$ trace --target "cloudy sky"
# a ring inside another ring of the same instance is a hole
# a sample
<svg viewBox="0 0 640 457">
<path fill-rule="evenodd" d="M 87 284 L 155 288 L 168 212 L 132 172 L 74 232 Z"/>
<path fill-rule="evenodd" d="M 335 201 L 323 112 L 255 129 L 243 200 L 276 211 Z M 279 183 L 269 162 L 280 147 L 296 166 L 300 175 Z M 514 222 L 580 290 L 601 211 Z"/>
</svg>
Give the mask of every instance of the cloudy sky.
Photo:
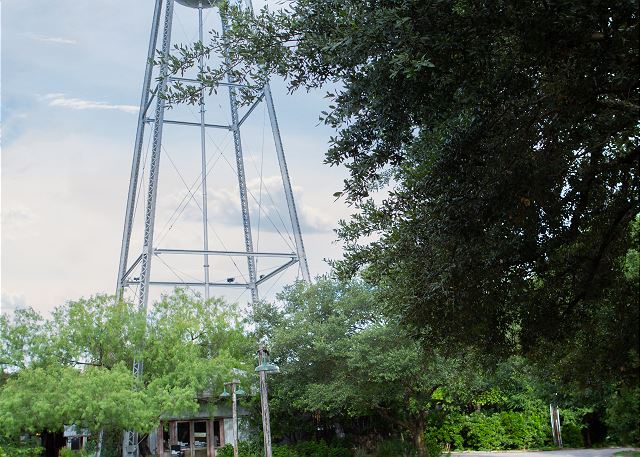
<svg viewBox="0 0 640 457">
<path fill-rule="evenodd" d="M 141 87 L 154 0 L 107 0 L 79 1 L 6 0 L 2 1 L 2 174 L 2 260 L 1 265 L 2 313 L 10 312 L 17 307 L 30 306 L 45 313 L 66 301 L 99 293 L 113 293 L 115 283 Z M 288 95 L 282 82 L 273 81 L 273 91 L 312 275 L 322 274 L 329 269 L 323 259 L 339 256 L 339 245 L 333 243 L 336 221 L 349 213 L 342 202 L 334 202 L 332 194 L 340 189 L 345 172 L 322 164 L 330 132 L 318 123 L 318 115 L 323 106 L 323 93 L 301 93 Z M 196 247 L 201 240 L 198 178 L 198 129 L 186 131 L 167 131 L 161 166 L 157 231 L 164 247 Z M 276 250 L 278 241 L 287 245 L 286 208 L 273 152 L 267 113 L 259 107 L 243 138 L 246 154 L 247 182 L 254 206 L 251 213 L 259 248 Z M 212 248 L 242 249 L 242 242 L 232 142 L 228 136 L 215 137 L 213 133 L 206 138 L 211 167 L 208 185 Z M 173 41 L 189 41 L 197 38 L 192 11 L 177 5 Z M 211 98 L 207 116 L 225 118 L 228 100 Z M 291 278 L 285 276 L 271 286 L 270 295 Z M 171 116 L 193 115 L 193 108 L 172 111 Z M 221 270 L 212 272 L 213 279 L 226 273 Z M 207 22 L 215 25 L 215 18 L 208 12 Z"/>
</svg>

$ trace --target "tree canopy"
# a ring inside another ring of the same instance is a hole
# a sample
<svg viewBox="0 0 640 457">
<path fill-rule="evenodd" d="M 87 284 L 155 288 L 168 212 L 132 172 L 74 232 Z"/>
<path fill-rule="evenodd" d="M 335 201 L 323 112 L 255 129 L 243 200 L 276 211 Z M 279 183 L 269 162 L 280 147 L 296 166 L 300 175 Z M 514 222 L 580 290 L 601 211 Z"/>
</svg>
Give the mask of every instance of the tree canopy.
<svg viewBox="0 0 640 457">
<path fill-rule="evenodd" d="M 638 10 L 636 1 L 570 0 L 472 2 L 461 0 L 345 1 L 297 0 L 281 11 L 262 10 L 258 14 L 222 7 L 232 26 L 224 36 L 214 34 L 210 43 L 179 47 L 169 63 L 175 73 L 192 65 L 199 53 L 228 52 L 229 66 L 205 71 L 200 77 L 213 88 L 225 71 L 257 90 L 271 73 L 287 77 L 291 89 L 332 86 L 323 120 L 337 131 L 325 158 L 328 164 L 345 166 L 350 172 L 339 195 L 357 209 L 354 217 L 342 223 L 337 233 L 345 246 L 345 259 L 335 263 L 337 273 L 346 278 L 358 274 L 377 287 L 390 313 L 400 315 L 427 344 L 452 349 L 473 346 L 496 353 L 507 353 L 516 348 L 561 357 L 563 344 L 572 345 L 598 329 L 617 327 L 620 342 L 604 343 L 601 353 L 621 356 L 602 359 L 603 369 L 597 376 L 623 372 L 637 379 L 638 284 L 625 276 L 624 259 L 631 248 L 637 250 L 638 238 L 631 235 L 630 226 L 638 214 L 640 189 L 638 162 L 640 155 L 639 99 Z M 174 84 L 167 97 L 172 101 L 198 101 L 198 88 Z M 595 375 L 591 369 L 574 372 L 585 384 Z"/>
<path fill-rule="evenodd" d="M 346 421 L 364 417 L 379 417 L 389 430 L 398 430 L 411 436 L 421 457 L 427 455 L 424 432 L 429 415 L 442 405 L 444 391 L 451 401 L 464 404 L 484 388 L 481 358 L 478 354 L 469 353 L 455 357 L 444 357 L 436 351 L 427 349 L 408 334 L 398 322 L 384 318 L 372 289 L 359 282 L 342 283 L 320 278 L 314 285 L 298 283 L 288 288 L 282 295 L 283 307 L 264 304 L 255 308 L 253 317 L 258 333 L 268 337 L 274 359 L 285 375 L 273 378 L 273 407 L 278 417 L 293 415 L 298 424 L 289 424 L 291 433 L 300 426 L 299 416 L 314 415 L 319 424 L 330 427 L 333 421 Z"/>
<path fill-rule="evenodd" d="M 30 310 L 17 310 L 13 319 L 0 316 L 0 363 L 6 380 L 0 386 L 0 428 L 5 436 L 17 436 L 25 431 L 60 430 L 64 424 L 76 424 L 94 431 L 102 430 L 111 431 L 118 437 L 122 430 L 149 431 L 158 426 L 161 415 L 193 412 L 199 408 L 197 400 L 203 393 L 222 390 L 222 383 L 232 378 L 244 378 L 253 366 L 253 346 L 235 306 L 216 299 L 205 301 L 178 289 L 174 294 L 165 296 L 154 307 L 145 322 L 132 304 L 116 301 L 110 296 L 98 296 L 69 302 L 54 311 L 50 320 Z M 135 379 L 131 367 L 135 356 L 141 357 L 144 363 L 143 378 Z"/>
</svg>

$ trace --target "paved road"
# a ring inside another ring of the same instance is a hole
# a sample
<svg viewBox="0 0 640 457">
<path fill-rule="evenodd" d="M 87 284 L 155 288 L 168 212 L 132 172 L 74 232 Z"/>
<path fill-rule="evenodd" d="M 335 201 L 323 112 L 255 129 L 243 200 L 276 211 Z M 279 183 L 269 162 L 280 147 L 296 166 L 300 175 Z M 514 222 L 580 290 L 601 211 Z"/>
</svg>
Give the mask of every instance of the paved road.
<svg viewBox="0 0 640 457">
<path fill-rule="evenodd" d="M 616 452 L 624 450 L 635 450 L 631 448 L 605 448 L 603 449 L 572 449 L 548 451 L 492 451 L 494 452 L 482 451 L 452 452 L 451 457 L 610 457 Z"/>
</svg>

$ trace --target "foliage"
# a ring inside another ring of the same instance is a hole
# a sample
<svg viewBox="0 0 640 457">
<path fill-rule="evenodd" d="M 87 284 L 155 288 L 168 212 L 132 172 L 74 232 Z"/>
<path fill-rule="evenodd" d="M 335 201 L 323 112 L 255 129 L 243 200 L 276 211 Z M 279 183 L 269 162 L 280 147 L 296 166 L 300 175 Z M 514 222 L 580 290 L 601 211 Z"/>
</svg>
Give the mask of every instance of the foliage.
<svg viewBox="0 0 640 457">
<path fill-rule="evenodd" d="M 352 453 L 348 449 L 341 447 L 328 446 L 324 441 L 316 442 L 307 441 L 298 443 L 294 445 L 272 445 L 272 452 L 274 457 L 351 457 Z M 238 451 L 240 457 L 259 457 L 263 455 L 261 447 L 254 444 L 255 443 L 240 441 Z M 233 457 L 233 448 L 229 443 L 225 446 L 217 450 L 218 457 Z"/>
<path fill-rule="evenodd" d="M 505 433 L 503 441 L 503 446 L 508 449 L 526 449 L 539 448 L 546 444 L 550 438 L 550 429 L 547 416 L 544 412 L 520 412 L 504 411 L 500 413 L 500 417 Z"/>
<path fill-rule="evenodd" d="M 42 453 L 44 449 L 33 441 L 22 442 L 17 440 L 8 440 L 0 435 L 0 457 L 39 457 Z"/>
<path fill-rule="evenodd" d="M 109 435 L 120 436 L 124 429 L 146 432 L 157 426 L 161 414 L 178 414 L 196 410 L 199 406 L 195 398 L 205 390 L 221 391 L 223 382 L 232 377 L 243 378 L 253 363 L 251 359 L 252 347 L 236 308 L 216 298 L 207 302 L 179 290 L 157 302 L 145 323 L 132 304 L 114 302 L 113 297 L 99 296 L 67 303 L 55 310 L 50 321 L 30 310 L 18 311 L 13 321 L 3 317 L 1 322 L 0 348 L 8 348 L 1 366 L 10 373 L 4 385 L 0 386 L 0 429 L 3 435 L 16 436 L 23 432 L 39 432 L 43 430 L 60 430 L 63 424 L 78 424 L 92 431 L 105 430 Z M 144 359 L 144 378 L 136 381 L 130 368 L 137 353 Z"/>
<path fill-rule="evenodd" d="M 352 418 L 371 416 L 380 417 L 386 425 L 408 433 L 422 456 L 427 451 L 423 435 L 427 418 L 442 400 L 433 395 L 438 388 L 445 387 L 449 399 L 465 398 L 473 388 L 473 382 L 482 371 L 477 362 L 479 358 L 471 351 L 461 357 L 444 357 L 437 352 L 428 350 L 412 337 L 395 321 L 385 319 L 380 312 L 375 296 L 367 286 L 358 282 L 343 283 L 320 278 L 314 285 L 298 283 L 287 289 L 281 297 L 283 301 L 281 309 L 267 304 L 255 307 L 254 318 L 258 335 L 268 335 L 273 357 L 285 375 L 274 377 L 270 383 L 273 415 L 297 413 L 296 417 L 311 415 L 316 424 L 327 424 Z"/>
<path fill-rule="evenodd" d="M 640 381 L 639 238 L 640 159 L 638 13 L 636 0 L 562 0 L 524 3 L 511 0 L 489 2 L 408 0 L 403 2 L 298 0 L 279 12 L 262 11 L 255 17 L 224 4 L 221 11 L 232 24 L 224 37 L 213 33 L 211 43 L 180 47 L 169 63 L 174 74 L 194 64 L 200 53 L 228 53 L 229 68 L 209 69 L 199 77 L 213 88 L 228 69 L 235 79 L 259 90 L 268 75 L 275 73 L 289 79 L 291 89 L 332 86 L 323 120 L 337 131 L 325 160 L 330 165 L 344 165 L 349 173 L 342 192 L 335 193 L 357 209 L 351 219 L 342 223 L 337 233 L 347 248 L 345 258 L 334 265 L 342 278 L 359 274 L 376 288 L 377 299 L 391 322 L 410 326 L 410 333 L 443 356 L 478 347 L 501 361 L 503 354 L 526 354 L 548 372 L 545 381 L 564 402 L 601 407 Z M 325 415 L 342 413 L 337 405 L 348 398 L 348 388 L 317 382 L 296 406 L 313 415 L 312 404 Z M 484 391 L 473 406 L 501 407 L 530 412 L 541 398 L 520 393 L 518 398 L 507 390 Z M 199 101 L 200 88 L 174 85 L 168 95 L 169 102 Z M 496 441 L 480 432 L 477 441 L 494 446 Z M 508 426 L 520 430 L 521 420 L 513 415 Z M 330 357 L 313 359 L 334 369 Z M 475 428 L 482 430 L 484 419 L 476 418 Z M 319 348 L 335 350 L 334 345 L 322 343 Z"/>
<path fill-rule="evenodd" d="M 60 457 L 92 457 L 94 454 L 89 452 L 85 449 L 74 451 L 70 449 L 65 447 L 60 450 Z"/>
<path fill-rule="evenodd" d="M 499 415 L 495 415 L 487 416 L 482 413 L 472 413 L 467 419 L 466 425 L 467 431 L 467 440 L 469 447 L 481 450 L 491 450 L 501 448 L 503 437 L 506 434 Z"/>
<path fill-rule="evenodd" d="M 584 447 L 584 440 L 581 432 L 582 428 L 574 424 L 568 423 L 561 427 L 561 431 L 562 437 L 563 447 L 572 448 L 580 448 Z"/>
<path fill-rule="evenodd" d="M 280 11 L 263 10 L 255 17 L 225 5 L 222 10 L 232 24 L 224 37 L 213 33 L 213 42 L 180 47 L 169 63 L 175 74 L 193 65 L 200 53 L 229 53 L 228 69 L 236 79 L 259 89 L 270 72 L 288 78 L 291 89 L 320 87 L 334 82 L 323 120 L 337 131 L 326 157 L 327 164 L 345 166 L 349 173 L 343 191 L 336 193 L 358 210 L 337 231 L 346 248 L 346 258 L 335 265 L 339 274 L 349 277 L 360 271 L 366 280 L 377 285 L 390 314 L 401 316 L 429 345 L 454 351 L 472 344 L 498 354 L 523 349 L 542 358 L 556 357 L 564 376 L 585 385 L 591 380 L 639 376 L 631 351 L 638 347 L 638 283 L 627 279 L 635 270 L 621 266 L 622 258 L 637 266 L 637 239 L 629 235 L 628 225 L 638 216 L 640 185 L 637 162 L 640 155 L 637 1 L 567 0 L 522 3 L 514 0 L 490 2 L 408 0 L 404 2 L 299 0 Z M 199 88 L 176 85 L 167 96 L 173 102 L 200 100 Z M 206 70 L 199 78 L 212 87 L 223 77 L 224 67 Z"/>
<path fill-rule="evenodd" d="M 396 439 L 394 440 L 385 440 L 378 446 L 375 452 L 375 457 L 416 457 L 416 452 L 415 447 L 409 442 Z"/>
<path fill-rule="evenodd" d="M 610 435 L 609 439 L 615 443 L 634 445 L 640 444 L 640 386 L 624 387 L 610 399 L 609 404 L 606 410 L 605 420 Z"/>
<path fill-rule="evenodd" d="M 640 457 L 640 451 L 634 451 L 627 450 L 623 451 L 619 451 L 613 454 L 614 456 L 619 457 Z"/>
</svg>

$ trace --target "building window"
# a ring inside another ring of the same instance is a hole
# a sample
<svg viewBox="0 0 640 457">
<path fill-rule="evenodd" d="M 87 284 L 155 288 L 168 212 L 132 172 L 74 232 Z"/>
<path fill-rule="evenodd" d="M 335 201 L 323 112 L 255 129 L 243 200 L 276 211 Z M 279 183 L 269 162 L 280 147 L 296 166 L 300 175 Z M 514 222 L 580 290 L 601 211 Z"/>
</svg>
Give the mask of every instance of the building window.
<svg viewBox="0 0 640 457">
<path fill-rule="evenodd" d="M 166 452 L 170 451 L 170 430 L 169 423 L 166 422 L 162 424 L 162 438 L 163 444 L 162 442 L 163 450 Z"/>
<path fill-rule="evenodd" d="M 181 450 L 189 450 L 191 446 L 191 439 L 190 422 L 178 422 L 177 425 L 178 444 L 180 445 Z"/>
<path fill-rule="evenodd" d="M 221 420 L 214 420 L 213 424 L 214 438 L 214 446 L 216 447 L 220 447 L 221 445 Z"/>
<path fill-rule="evenodd" d="M 82 446 L 82 438 L 80 437 L 74 437 L 70 438 L 70 444 L 71 450 L 81 450 Z"/>
<path fill-rule="evenodd" d="M 207 421 L 196 421 L 193 423 L 194 429 L 194 457 L 207 457 L 208 438 L 207 429 Z"/>
</svg>

